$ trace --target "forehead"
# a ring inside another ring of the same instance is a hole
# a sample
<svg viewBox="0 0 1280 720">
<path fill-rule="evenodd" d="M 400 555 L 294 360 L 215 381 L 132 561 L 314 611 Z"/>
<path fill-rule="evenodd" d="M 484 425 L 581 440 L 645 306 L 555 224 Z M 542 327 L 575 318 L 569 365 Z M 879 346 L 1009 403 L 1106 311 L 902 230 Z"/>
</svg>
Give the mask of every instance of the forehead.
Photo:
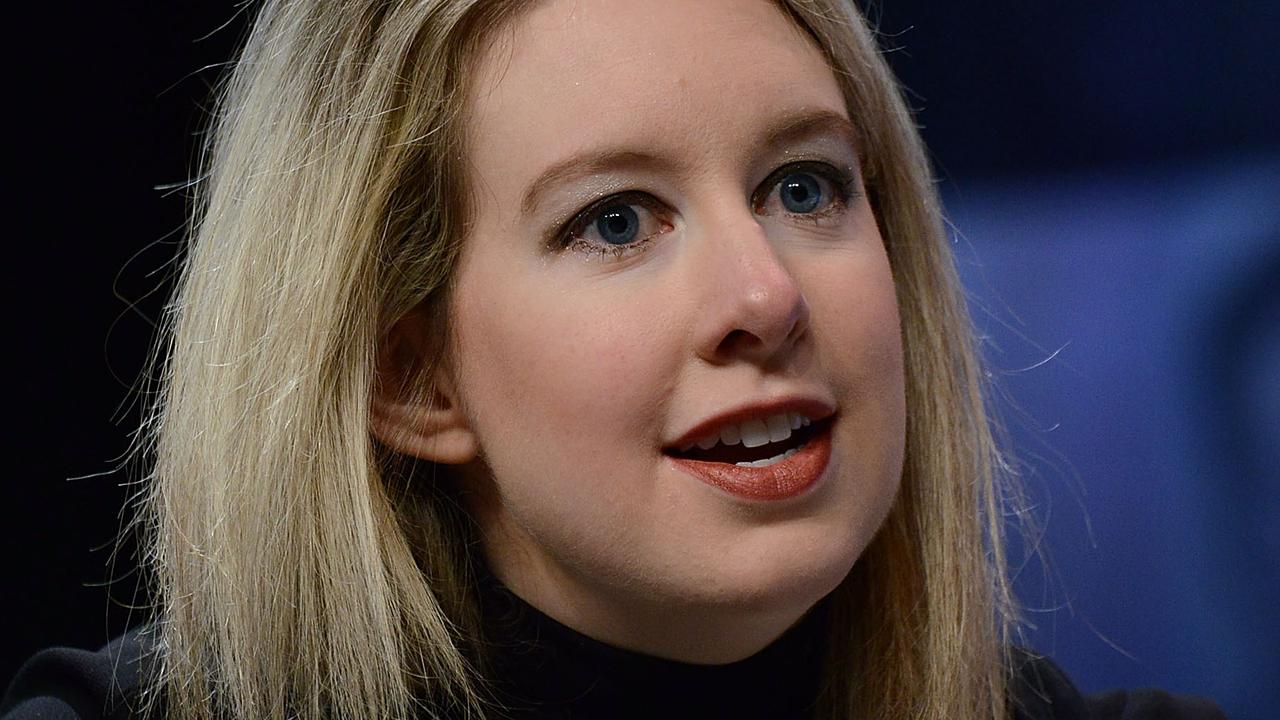
<svg viewBox="0 0 1280 720">
<path fill-rule="evenodd" d="M 780 117 L 824 110 L 846 115 L 840 91 L 822 53 L 810 37 L 770 0 L 550 0 L 517 17 L 481 57 L 470 101 L 473 160 L 482 172 L 500 167 L 507 178 L 528 178 L 548 164 L 586 148 L 622 145 L 676 153 L 717 152 L 721 143 L 749 142 L 758 131 Z"/>
</svg>

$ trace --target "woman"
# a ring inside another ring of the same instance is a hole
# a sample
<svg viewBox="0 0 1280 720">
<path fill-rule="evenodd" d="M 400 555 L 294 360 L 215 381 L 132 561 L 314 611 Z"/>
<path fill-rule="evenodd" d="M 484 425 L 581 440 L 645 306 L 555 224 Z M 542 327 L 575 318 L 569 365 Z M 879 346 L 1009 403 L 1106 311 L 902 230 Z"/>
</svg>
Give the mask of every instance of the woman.
<svg viewBox="0 0 1280 720">
<path fill-rule="evenodd" d="M 1196 703 L 1148 693 L 1086 701 L 1050 664 L 1008 649 L 1016 619 L 1002 554 L 1000 464 L 984 414 L 980 372 L 922 147 L 894 83 L 856 11 L 838 0 L 416 2 L 268 2 L 223 95 L 182 282 L 172 308 L 161 397 L 149 426 L 155 463 L 141 515 L 156 584 L 156 622 L 97 655 L 36 658 L 9 691 L 16 718 L 43 708 L 131 717 L 674 717 L 961 718 L 1060 717 L 1155 717 L 1160 703 L 1176 703 L 1188 717 L 1216 717 Z"/>
</svg>

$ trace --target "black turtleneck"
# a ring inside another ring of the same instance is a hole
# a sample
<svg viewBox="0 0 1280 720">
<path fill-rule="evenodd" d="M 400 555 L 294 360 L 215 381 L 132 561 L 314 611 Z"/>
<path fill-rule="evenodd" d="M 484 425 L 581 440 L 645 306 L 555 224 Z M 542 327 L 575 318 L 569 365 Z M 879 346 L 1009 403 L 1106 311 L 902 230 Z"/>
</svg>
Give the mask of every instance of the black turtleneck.
<svg viewBox="0 0 1280 720">
<path fill-rule="evenodd" d="M 820 688 L 826 603 L 820 603 L 773 643 L 749 658 L 724 665 L 700 665 L 665 659 L 608 645 L 575 631 L 534 608 L 489 576 L 479 582 L 496 688 L 512 719 L 701 717 L 705 718 L 768 719 L 808 718 Z"/>
<path fill-rule="evenodd" d="M 693 665 L 619 649 L 591 639 L 549 618 L 491 579 L 480 582 L 495 690 L 508 709 L 508 720 L 621 720 L 629 718 L 715 718 L 784 720 L 809 717 L 807 709 L 819 693 L 826 609 L 824 602 L 757 655 L 728 665 Z M 155 650 L 150 625 L 129 632 L 96 652 L 64 648 L 46 649 L 29 659 L 10 684 L 0 705 L 1 720 L 137 720 L 137 697 Z M 1083 696 L 1055 664 L 1026 650 L 1013 647 L 1012 720 L 1224 720 L 1225 716 L 1208 700 L 1147 689 Z"/>
</svg>

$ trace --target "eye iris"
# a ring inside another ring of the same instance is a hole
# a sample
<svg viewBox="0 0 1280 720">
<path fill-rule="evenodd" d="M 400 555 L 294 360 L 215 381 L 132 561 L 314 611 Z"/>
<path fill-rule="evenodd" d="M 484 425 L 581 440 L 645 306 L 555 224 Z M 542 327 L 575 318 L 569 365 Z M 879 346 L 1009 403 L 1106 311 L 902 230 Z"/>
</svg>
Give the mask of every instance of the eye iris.
<svg viewBox="0 0 1280 720">
<path fill-rule="evenodd" d="M 603 212 L 595 223 L 602 239 L 607 243 L 619 245 L 632 242 L 637 235 L 639 223 L 637 213 L 631 208 L 625 205 L 611 206 Z"/>
<path fill-rule="evenodd" d="M 789 212 L 804 213 L 812 212 L 820 203 L 822 191 L 814 176 L 804 173 L 797 173 L 785 177 L 781 182 L 780 193 L 782 202 Z"/>
</svg>

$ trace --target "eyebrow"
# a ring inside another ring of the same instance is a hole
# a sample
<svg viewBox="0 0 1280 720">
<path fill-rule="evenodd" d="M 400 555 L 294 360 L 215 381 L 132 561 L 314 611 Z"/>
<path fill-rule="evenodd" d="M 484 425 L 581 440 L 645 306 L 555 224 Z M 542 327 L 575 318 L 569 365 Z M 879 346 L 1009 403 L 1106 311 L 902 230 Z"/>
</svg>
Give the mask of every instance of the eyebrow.
<svg viewBox="0 0 1280 720">
<path fill-rule="evenodd" d="M 603 150 L 589 150 L 575 155 L 554 164 L 541 173 L 528 187 L 521 204 L 522 212 L 531 214 L 552 187 L 574 179 L 624 169 L 653 171 L 670 169 L 673 163 L 648 151 L 629 148 L 615 148 Z M 809 139 L 826 134 L 833 135 L 856 152 L 860 146 L 859 135 L 855 127 L 843 114 L 828 110 L 818 110 L 783 116 L 768 124 L 760 135 L 763 147 L 775 150 L 786 144 Z"/>
</svg>

